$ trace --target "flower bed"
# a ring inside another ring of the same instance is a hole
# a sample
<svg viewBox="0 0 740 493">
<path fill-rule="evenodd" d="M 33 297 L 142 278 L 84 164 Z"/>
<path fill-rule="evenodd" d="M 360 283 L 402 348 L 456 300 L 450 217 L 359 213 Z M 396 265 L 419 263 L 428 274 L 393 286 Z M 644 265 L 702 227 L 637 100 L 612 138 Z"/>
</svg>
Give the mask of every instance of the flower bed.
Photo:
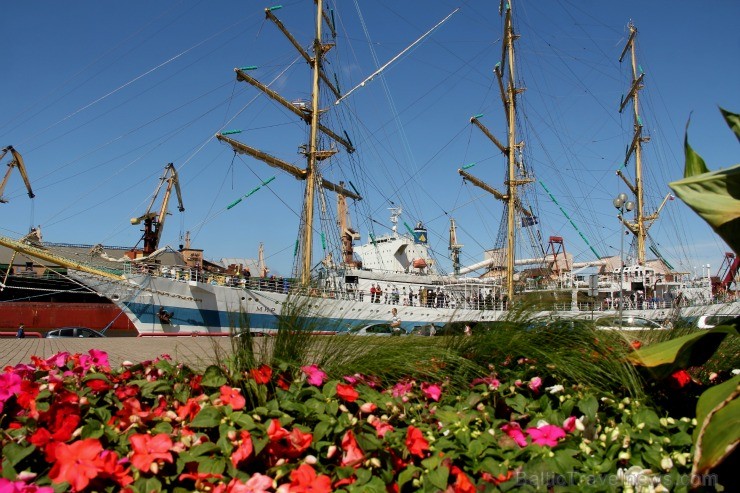
<svg viewBox="0 0 740 493">
<path fill-rule="evenodd" d="M 105 352 L 91 351 L 87 354 L 59 354 L 46 360 L 33 357 L 32 364 L 6 368 L 0 376 L 0 422 L 2 426 L 2 473 L 0 492 L 103 491 L 317 492 L 332 491 L 437 491 L 464 492 L 571 487 L 573 491 L 636 490 L 687 490 L 690 484 L 692 436 L 697 420 L 669 415 L 633 398 L 595 395 L 575 382 L 560 381 L 525 359 L 510 363 L 505 374 L 473 379 L 465 389 L 453 388 L 448 381 L 419 381 L 411 379 L 389 382 L 358 374 L 331 379 L 316 364 L 299 367 L 262 365 L 233 375 L 216 365 L 199 374 L 167 358 L 110 369 Z M 702 479 L 709 485 L 717 479 L 710 475 Z"/>
</svg>

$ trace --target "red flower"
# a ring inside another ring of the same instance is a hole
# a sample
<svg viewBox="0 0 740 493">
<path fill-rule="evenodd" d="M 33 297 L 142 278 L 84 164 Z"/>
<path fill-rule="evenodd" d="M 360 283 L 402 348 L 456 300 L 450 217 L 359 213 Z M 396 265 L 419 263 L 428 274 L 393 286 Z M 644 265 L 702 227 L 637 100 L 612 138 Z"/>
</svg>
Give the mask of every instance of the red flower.
<svg viewBox="0 0 740 493">
<path fill-rule="evenodd" d="M 294 427 L 291 433 L 282 427 L 277 419 L 273 419 L 268 427 L 268 436 L 270 440 L 268 447 L 269 454 L 276 458 L 297 458 L 311 445 L 313 438 L 312 433 L 304 433 L 299 429 Z"/>
<path fill-rule="evenodd" d="M 99 441 L 91 438 L 75 442 L 70 445 L 63 443 L 56 443 L 55 456 L 56 460 L 48 476 L 54 483 L 68 482 L 73 491 L 79 491 L 87 487 L 91 479 L 97 477 L 99 473 L 99 458 L 103 448 Z"/>
<path fill-rule="evenodd" d="M 199 405 L 200 398 L 190 398 L 186 403 L 177 408 L 177 414 L 179 419 L 182 420 L 192 421 L 196 415 L 200 412 L 201 408 L 200 403 Z"/>
<path fill-rule="evenodd" d="M 322 475 L 317 475 L 315 470 L 309 464 L 303 464 L 296 469 L 292 471 L 290 475 L 291 483 L 282 485 L 278 489 L 278 493 L 330 493 L 332 490 L 330 476 Z"/>
<path fill-rule="evenodd" d="M 639 340 L 635 340 L 631 342 L 631 347 L 636 350 L 641 348 L 642 344 Z"/>
<path fill-rule="evenodd" d="M 425 452 L 429 450 L 429 443 L 423 436 L 421 431 L 413 426 L 408 427 L 405 443 L 407 448 L 411 454 L 423 458 Z"/>
<path fill-rule="evenodd" d="M 268 365 L 263 365 L 257 368 L 250 369 L 250 374 L 257 384 L 266 384 L 270 382 L 272 374 L 272 368 Z"/>
<path fill-rule="evenodd" d="M 79 424 L 81 419 L 79 413 L 79 409 L 77 405 L 69 403 L 53 404 L 49 410 L 40 414 L 39 422 L 44 424 L 51 434 L 51 438 L 56 441 L 65 442 L 71 438 L 72 434 Z"/>
<path fill-rule="evenodd" d="M 237 447 L 231 456 L 231 461 L 234 467 L 238 467 L 239 463 L 247 459 L 253 452 L 253 444 L 251 439 L 251 435 L 248 431 L 244 430 L 239 432 L 239 437 L 235 444 Z"/>
<path fill-rule="evenodd" d="M 94 392 L 100 392 L 110 390 L 111 386 L 109 382 L 103 379 L 93 379 L 85 381 L 85 385 Z"/>
<path fill-rule="evenodd" d="M 337 386 L 337 395 L 343 400 L 350 403 L 355 401 L 359 396 L 359 394 L 352 385 L 348 385 L 339 383 Z"/>
<path fill-rule="evenodd" d="M 476 489 L 474 485 L 470 480 L 466 474 L 458 467 L 453 465 L 450 469 L 451 474 L 455 477 L 455 481 L 447 490 L 448 492 L 453 493 L 476 493 Z"/>
<path fill-rule="evenodd" d="M 126 459 L 119 459 L 116 453 L 105 449 L 101 454 L 98 464 L 99 466 L 99 477 L 111 479 L 121 486 L 124 487 L 133 482 L 133 478 L 128 474 L 130 470 L 122 465 L 128 460 Z"/>
<path fill-rule="evenodd" d="M 341 463 L 342 466 L 352 466 L 359 467 L 364 458 L 364 453 L 358 445 L 352 430 L 348 430 L 342 439 L 341 445 L 344 452 Z"/>
<path fill-rule="evenodd" d="M 482 472 L 481 477 L 484 481 L 497 485 L 509 481 L 513 476 L 513 472 L 510 470 L 504 474 L 502 473 L 495 476 L 487 472 Z"/>
<path fill-rule="evenodd" d="M 225 385 L 220 388 L 221 393 L 220 398 L 221 402 L 225 405 L 230 405 L 234 411 L 240 410 L 244 408 L 246 404 L 246 400 L 241 394 L 241 390 L 237 388 L 233 388 L 229 386 Z"/>
<path fill-rule="evenodd" d="M 142 472 L 147 472 L 150 470 L 152 463 L 162 461 L 171 463 L 173 460 L 172 455 L 169 451 L 173 445 L 170 437 L 165 434 L 160 434 L 153 436 L 146 434 L 134 434 L 129 439 L 131 443 L 132 452 L 131 459 L 132 464 Z"/>
<path fill-rule="evenodd" d="M 278 375 L 277 386 L 282 389 L 285 390 L 289 390 L 292 379 L 291 375 L 287 372 L 283 372 Z"/>
<path fill-rule="evenodd" d="M 679 388 L 682 388 L 689 384 L 692 380 L 691 377 L 686 370 L 682 369 L 673 373 L 670 377 L 672 386 Z"/>
<path fill-rule="evenodd" d="M 246 483 L 243 482 L 236 478 L 232 479 L 229 483 L 226 490 L 229 493 L 269 493 L 272 488 L 273 481 L 271 477 L 258 473 L 254 473 Z"/>
</svg>

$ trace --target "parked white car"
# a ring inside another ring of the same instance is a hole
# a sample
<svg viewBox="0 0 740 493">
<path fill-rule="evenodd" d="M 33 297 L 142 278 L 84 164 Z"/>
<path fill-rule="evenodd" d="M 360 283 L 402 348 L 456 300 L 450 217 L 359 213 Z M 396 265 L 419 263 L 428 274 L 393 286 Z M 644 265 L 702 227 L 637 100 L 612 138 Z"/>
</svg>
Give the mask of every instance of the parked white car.
<svg viewBox="0 0 740 493">
<path fill-rule="evenodd" d="M 740 315 L 735 315 L 724 314 L 720 315 L 705 315 L 698 318 L 697 325 L 698 329 L 710 329 L 715 327 L 715 326 L 727 324 L 732 320 L 736 318 L 740 317 Z"/>
<path fill-rule="evenodd" d="M 399 330 L 394 330 L 389 323 L 377 323 L 350 329 L 346 332 L 341 332 L 341 334 L 364 336 L 383 336 L 406 335 L 406 333 L 403 329 Z"/>
<path fill-rule="evenodd" d="M 645 318 L 633 316 L 625 316 L 621 317 L 615 316 L 611 316 L 607 317 L 603 317 L 596 320 L 595 325 L 596 329 L 603 330 L 641 331 L 646 330 L 668 330 L 668 328 L 654 321 Z"/>
</svg>

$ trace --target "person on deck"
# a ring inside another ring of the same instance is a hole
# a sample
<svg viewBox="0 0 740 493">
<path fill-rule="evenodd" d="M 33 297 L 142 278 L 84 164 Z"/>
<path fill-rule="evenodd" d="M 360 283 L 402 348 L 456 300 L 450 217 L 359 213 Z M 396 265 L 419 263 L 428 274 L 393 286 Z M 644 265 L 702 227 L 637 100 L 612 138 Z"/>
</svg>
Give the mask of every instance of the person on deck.
<svg viewBox="0 0 740 493">
<path fill-rule="evenodd" d="M 24 324 L 22 323 L 21 323 L 16 334 L 16 338 L 25 338 Z"/>
</svg>

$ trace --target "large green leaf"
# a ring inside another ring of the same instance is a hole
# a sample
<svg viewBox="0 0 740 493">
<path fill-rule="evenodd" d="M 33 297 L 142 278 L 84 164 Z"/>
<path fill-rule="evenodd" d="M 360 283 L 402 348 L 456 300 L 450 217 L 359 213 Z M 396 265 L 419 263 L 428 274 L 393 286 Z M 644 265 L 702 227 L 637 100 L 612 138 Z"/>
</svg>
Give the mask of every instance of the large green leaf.
<svg viewBox="0 0 740 493">
<path fill-rule="evenodd" d="M 690 117 L 686 124 L 684 145 L 685 155 L 685 161 L 684 178 L 689 178 L 701 174 L 709 172 L 709 171 L 702 157 L 697 153 L 693 149 L 690 145 L 688 139 L 688 129 L 690 122 Z"/>
<path fill-rule="evenodd" d="M 720 107 L 720 110 L 728 125 L 733 131 L 740 142 L 740 115 L 728 111 Z"/>
<path fill-rule="evenodd" d="M 668 183 L 673 192 L 708 223 L 714 230 L 736 253 L 740 253 L 740 164 L 726 169 L 689 176 L 681 180 Z M 686 167 L 688 174 L 689 164 L 688 155 Z"/>
<path fill-rule="evenodd" d="M 738 335 L 737 328 L 730 326 L 720 326 L 707 331 L 698 332 L 663 342 L 651 345 L 645 348 L 633 352 L 626 358 L 635 365 L 648 368 L 657 378 L 665 378 L 680 369 L 703 364 L 714 354 L 717 348 L 728 334 Z"/>
<path fill-rule="evenodd" d="M 710 388 L 702 394 L 697 404 L 697 427 L 694 433 L 694 438 L 697 445 L 695 452 L 693 474 L 704 474 L 719 464 L 724 459 L 731 454 L 740 441 L 740 400 L 737 396 L 740 392 L 740 374 L 726 382 Z M 704 423 L 706 419 L 711 413 L 708 423 Z"/>
</svg>

